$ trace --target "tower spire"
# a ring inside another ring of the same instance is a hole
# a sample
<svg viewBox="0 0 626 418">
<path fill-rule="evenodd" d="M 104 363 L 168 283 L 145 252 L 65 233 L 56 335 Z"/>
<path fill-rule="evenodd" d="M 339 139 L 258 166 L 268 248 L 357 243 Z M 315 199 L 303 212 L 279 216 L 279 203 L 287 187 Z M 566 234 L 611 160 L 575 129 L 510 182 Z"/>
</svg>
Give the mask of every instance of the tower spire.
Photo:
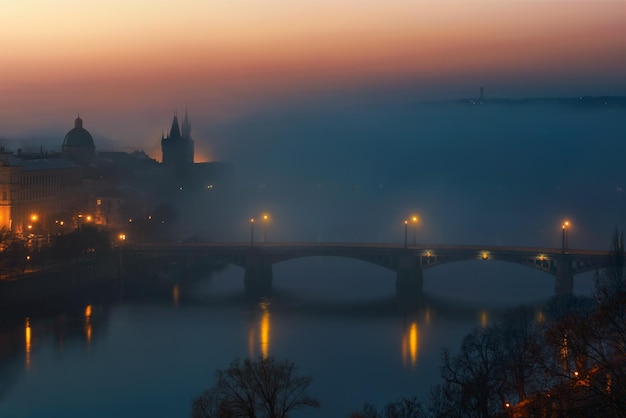
<svg viewBox="0 0 626 418">
<path fill-rule="evenodd" d="M 185 114 L 182 126 L 182 137 L 186 139 L 190 139 L 191 137 L 191 125 L 188 117 L 187 106 L 185 109 Z"/>
</svg>

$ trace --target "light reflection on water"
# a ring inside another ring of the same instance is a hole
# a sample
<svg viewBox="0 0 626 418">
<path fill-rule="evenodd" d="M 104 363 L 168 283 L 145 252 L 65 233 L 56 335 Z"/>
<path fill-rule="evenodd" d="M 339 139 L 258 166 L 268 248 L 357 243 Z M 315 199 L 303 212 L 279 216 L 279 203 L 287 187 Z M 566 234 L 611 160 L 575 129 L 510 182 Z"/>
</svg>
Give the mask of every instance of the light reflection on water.
<svg viewBox="0 0 626 418">
<path fill-rule="evenodd" d="M 252 311 L 248 334 L 248 358 L 254 358 L 258 357 L 259 353 L 262 358 L 266 358 L 270 355 L 271 321 L 270 309 L 271 301 L 267 299 L 264 299 L 257 304 L 260 311 L 260 315 L 257 319 L 257 312 Z"/>
<path fill-rule="evenodd" d="M 3 416 L 28 417 L 51 416 L 75 417 L 144 416 L 188 416 L 190 399 L 212 384 L 215 368 L 225 368 L 234 358 L 274 356 L 294 360 L 301 373 L 314 376 L 310 392 L 322 402 L 322 410 L 298 413 L 302 417 L 327 416 L 346 416 L 367 401 L 380 406 L 402 395 L 426 397 L 431 385 L 438 381 L 441 347 L 456 349 L 464 335 L 475 327 L 488 325 L 497 316 L 483 306 L 464 308 L 457 303 L 434 299 L 408 314 L 399 313 L 388 293 L 389 281 L 385 281 L 366 298 L 361 295 L 344 300 L 312 298 L 308 292 L 295 286 L 285 289 L 278 285 L 272 298 L 248 301 L 243 296 L 240 271 L 235 270 L 211 280 L 199 281 L 190 286 L 179 285 L 165 289 L 162 296 L 107 305 L 85 305 L 74 313 L 66 312 L 53 318 L 31 318 L 14 330 L 0 331 L 19 335 L 14 350 L 9 342 L 0 352 L 0 410 Z M 366 276 L 358 276 L 359 283 L 369 287 Z M 380 292 L 385 297 L 371 297 Z"/>
<path fill-rule="evenodd" d="M 30 319 L 26 317 L 25 332 L 25 370 L 29 370 L 31 366 L 31 334 Z"/>
<path fill-rule="evenodd" d="M 414 369 L 417 365 L 419 346 L 419 334 L 417 322 L 411 322 L 408 328 L 405 332 L 402 339 L 402 350 L 403 364 L 407 367 Z"/>
</svg>

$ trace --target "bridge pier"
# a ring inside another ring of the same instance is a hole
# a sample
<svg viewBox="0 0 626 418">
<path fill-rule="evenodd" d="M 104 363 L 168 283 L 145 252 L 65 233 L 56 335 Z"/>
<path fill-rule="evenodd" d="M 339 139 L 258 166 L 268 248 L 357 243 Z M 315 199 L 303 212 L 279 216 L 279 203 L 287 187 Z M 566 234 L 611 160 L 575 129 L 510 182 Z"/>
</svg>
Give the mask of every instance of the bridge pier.
<svg viewBox="0 0 626 418">
<path fill-rule="evenodd" d="M 398 256 L 396 274 L 397 272 L 396 287 L 396 293 L 399 299 L 407 300 L 415 298 L 418 299 L 422 296 L 423 290 L 423 271 L 419 263 L 419 259 L 412 254 L 403 254 Z"/>
<path fill-rule="evenodd" d="M 246 293 L 255 296 L 271 296 L 273 274 L 271 262 L 264 257 L 255 249 L 253 248 L 248 250 L 245 257 L 245 267 L 244 284 Z"/>
<path fill-rule="evenodd" d="M 557 266 L 555 284 L 555 295 L 559 296 L 562 295 L 571 295 L 573 290 L 573 283 L 572 262 L 571 258 L 569 254 L 561 254 L 557 260 Z"/>
</svg>

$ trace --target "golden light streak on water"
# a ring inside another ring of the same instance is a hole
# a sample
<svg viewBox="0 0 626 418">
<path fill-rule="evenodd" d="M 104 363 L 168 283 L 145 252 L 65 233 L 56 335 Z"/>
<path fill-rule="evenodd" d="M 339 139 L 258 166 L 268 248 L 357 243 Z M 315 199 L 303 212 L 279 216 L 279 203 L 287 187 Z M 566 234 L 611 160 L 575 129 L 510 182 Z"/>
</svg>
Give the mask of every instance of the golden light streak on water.
<svg viewBox="0 0 626 418">
<path fill-rule="evenodd" d="M 481 316 L 481 327 L 486 328 L 488 323 L 488 315 L 487 311 L 482 311 Z"/>
<path fill-rule="evenodd" d="M 403 364 L 411 368 L 415 368 L 417 364 L 419 348 L 419 332 L 417 322 L 412 322 L 408 328 L 405 332 L 403 336 L 402 346 L 402 350 Z"/>
<path fill-rule="evenodd" d="M 178 307 L 179 305 L 180 293 L 178 284 L 174 284 L 173 287 L 172 291 L 173 303 L 175 307 Z"/>
<path fill-rule="evenodd" d="M 26 320 L 25 329 L 25 366 L 26 370 L 30 369 L 31 365 L 31 330 L 29 318 L 27 316 Z"/>
<path fill-rule="evenodd" d="M 260 346 L 261 354 L 263 358 L 267 358 L 269 355 L 270 335 L 271 327 L 269 307 L 270 303 L 268 302 L 261 302 L 260 305 L 262 312 L 260 323 Z"/>
<path fill-rule="evenodd" d="M 92 337 L 92 326 L 91 319 L 92 309 L 92 305 L 88 305 L 85 309 L 85 334 L 88 345 L 92 344 L 91 343 Z"/>
</svg>

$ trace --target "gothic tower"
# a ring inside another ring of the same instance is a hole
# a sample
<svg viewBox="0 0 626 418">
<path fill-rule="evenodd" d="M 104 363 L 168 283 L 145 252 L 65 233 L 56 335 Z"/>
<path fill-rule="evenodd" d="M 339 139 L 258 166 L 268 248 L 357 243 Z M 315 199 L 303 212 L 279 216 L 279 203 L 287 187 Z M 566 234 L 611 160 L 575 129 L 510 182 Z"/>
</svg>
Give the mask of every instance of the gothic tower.
<svg viewBox="0 0 626 418">
<path fill-rule="evenodd" d="M 174 116 L 168 137 L 162 136 L 161 140 L 162 154 L 162 161 L 164 165 L 175 168 L 179 170 L 184 170 L 194 164 L 194 142 L 191 136 L 191 124 L 189 119 L 186 111 L 181 130 L 176 113 Z"/>
</svg>

